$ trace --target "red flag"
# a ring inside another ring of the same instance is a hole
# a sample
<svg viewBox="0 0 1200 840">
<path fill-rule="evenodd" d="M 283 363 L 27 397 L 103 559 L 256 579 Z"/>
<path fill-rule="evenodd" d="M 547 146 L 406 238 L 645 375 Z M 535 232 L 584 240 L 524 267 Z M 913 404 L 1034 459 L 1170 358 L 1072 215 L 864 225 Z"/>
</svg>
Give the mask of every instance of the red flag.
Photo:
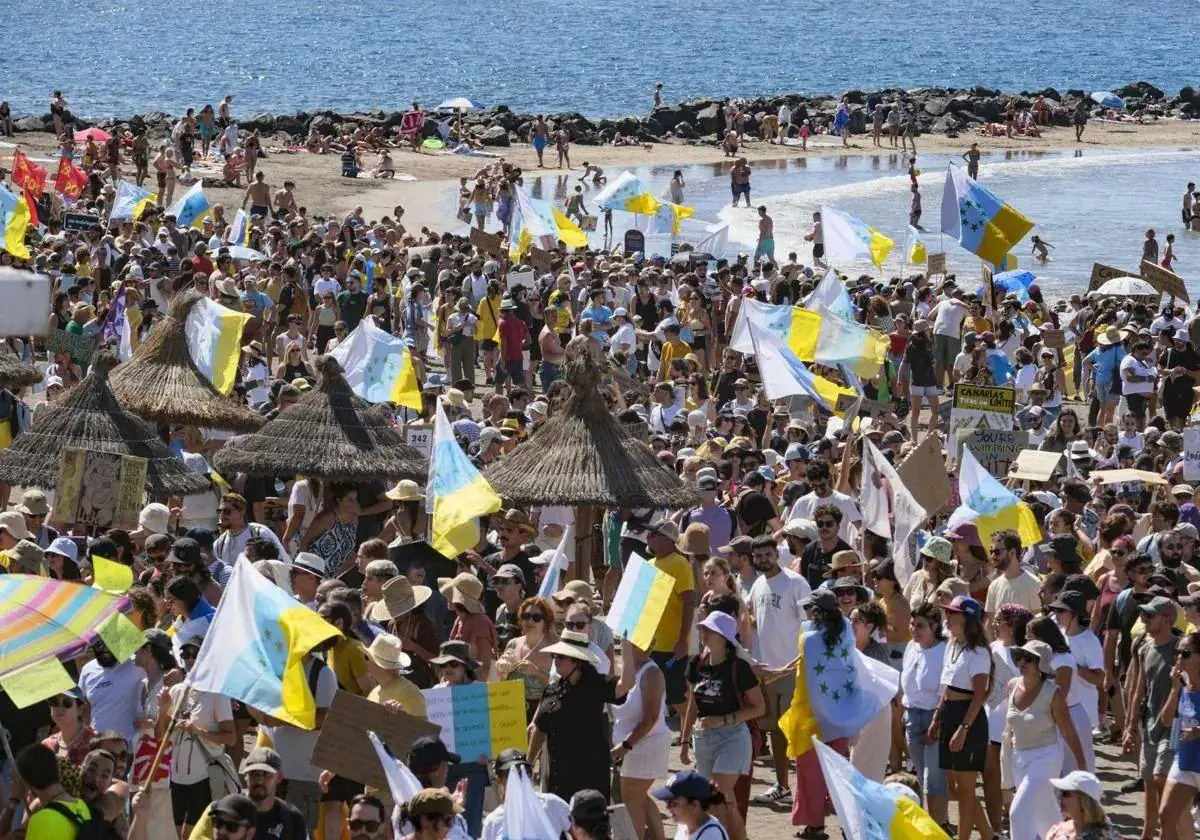
<svg viewBox="0 0 1200 840">
<path fill-rule="evenodd" d="M 13 154 L 13 167 L 10 177 L 13 185 L 29 194 L 39 198 L 43 194 L 47 174 L 46 169 L 31 162 L 25 154 L 19 149 L 14 149 Z"/>
<path fill-rule="evenodd" d="M 81 195 L 88 182 L 88 177 L 84 172 L 76 167 L 65 157 L 60 157 L 59 164 L 55 180 L 55 189 L 73 201 L 77 201 Z"/>
<path fill-rule="evenodd" d="M 28 206 L 29 216 L 29 225 L 35 228 L 39 226 L 39 218 L 37 204 L 37 200 L 27 188 L 23 192 L 24 197 Z"/>
</svg>

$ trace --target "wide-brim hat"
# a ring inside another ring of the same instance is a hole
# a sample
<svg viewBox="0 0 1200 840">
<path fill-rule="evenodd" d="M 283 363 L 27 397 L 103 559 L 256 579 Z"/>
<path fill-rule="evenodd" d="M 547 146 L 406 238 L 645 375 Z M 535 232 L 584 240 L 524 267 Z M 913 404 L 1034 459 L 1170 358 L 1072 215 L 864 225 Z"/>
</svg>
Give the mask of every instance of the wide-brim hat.
<svg viewBox="0 0 1200 840">
<path fill-rule="evenodd" d="M 441 643 L 439 650 L 439 656 L 430 659 L 429 663 L 433 665 L 444 665 L 453 662 L 461 664 L 469 671 L 473 673 L 477 671 L 480 664 L 471 658 L 469 644 L 460 640 L 453 640 Z"/>
<path fill-rule="evenodd" d="M 44 492 L 37 490 L 26 490 L 22 496 L 21 503 L 17 506 L 16 510 L 26 516 L 43 516 L 49 513 L 50 507 L 48 503 Z"/>
<path fill-rule="evenodd" d="M 422 501 L 425 497 L 417 483 L 410 479 L 402 479 L 393 488 L 385 492 L 385 497 L 394 501 Z"/>
<path fill-rule="evenodd" d="M 1039 640 L 1032 639 L 1020 646 L 1009 646 L 1010 653 L 1020 652 L 1025 654 L 1034 656 L 1038 662 L 1039 669 L 1043 674 L 1051 675 L 1055 672 L 1052 663 L 1053 652 L 1048 644 Z"/>
<path fill-rule="evenodd" d="M 711 530 L 706 524 L 696 522 L 688 525 L 683 533 L 676 542 L 676 548 L 684 554 L 711 556 L 713 552 L 711 545 Z"/>
<path fill-rule="evenodd" d="M 260 359 L 264 358 L 263 348 L 260 342 L 256 341 L 252 341 L 241 348 L 242 352 L 252 357 Z"/>
<path fill-rule="evenodd" d="M 853 550 L 842 550 L 834 553 L 831 559 L 831 565 L 822 575 L 826 578 L 834 578 L 839 577 L 838 572 L 850 568 L 860 567 L 865 565 L 865 561 Z"/>
<path fill-rule="evenodd" d="M 595 667 L 599 666 L 599 659 L 589 646 L 590 642 L 588 634 L 567 630 L 562 633 L 558 642 L 543 649 L 543 653 L 568 657 L 581 661 L 589 663 Z"/>
<path fill-rule="evenodd" d="M 1127 331 L 1122 330 L 1115 326 L 1109 326 L 1103 332 L 1096 336 L 1095 340 L 1098 345 L 1108 346 L 1121 343 L 1127 335 Z"/>
<path fill-rule="evenodd" d="M 371 606 L 366 617 L 371 620 L 379 622 L 400 618 L 423 604 L 432 595 L 432 588 L 425 586 L 414 586 L 403 574 L 388 580 L 382 587 L 382 598 Z"/>
<path fill-rule="evenodd" d="M 451 604 L 463 606 L 468 612 L 475 614 L 483 614 L 484 608 L 481 599 L 483 592 L 483 583 L 473 575 L 464 571 L 453 578 L 438 578 L 439 591 Z"/>
<path fill-rule="evenodd" d="M 411 657 L 402 650 L 402 641 L 396 636 L 386 633 L 379 633 L 365 652 L 368 658 L 377 665 L 388 670 L 407 670 L 411 665 Z"/>
</svg>

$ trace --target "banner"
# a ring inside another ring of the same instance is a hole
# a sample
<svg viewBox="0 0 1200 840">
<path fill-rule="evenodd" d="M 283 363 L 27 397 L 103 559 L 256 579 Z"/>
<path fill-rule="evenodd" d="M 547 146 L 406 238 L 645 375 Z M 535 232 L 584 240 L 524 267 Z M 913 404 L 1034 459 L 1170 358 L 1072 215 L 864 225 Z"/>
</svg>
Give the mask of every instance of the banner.
<svg viewBox="0 0 1200 840">
<path fill-rule="evenodd" d="M 958 442 L 961 431 L 969 432 L 977 428 L 1010 430 L 1014 427 L 1015 388 L 1000 386 L 987 386 L 959 383 L 954 386 L 948 442 L 954 447 L 955 455 L 959 455 Z"/>
<path fill-rule="evenodd" d="M 1200 480 L 1200 428 L 1188 428 L 1183 431 L 1184 447 L 1183 477 L 1185 481 L 1195 481 Z"/>
<path fill-rule="evenodd" d="M 147 460 L 141 457 L 67 447 L 61 453 L 57 486 L 56 518 L 82 528 L 132 530 L 136 528 L 144 497 L 147 466 Z"/>
<path fill-rule="evenodd" d="M 527 745 L 525 689 L 523 680 L 515 679 L 493 683 L 475 683 L 457 686 L 443 686 L 424 690 L 428 722 L 441 727 L 441 737 L 448 750 L 458 753 L 469 763 L 481 756 L 492 758 L 508 748 L 525 749 Z"/>
</svg>

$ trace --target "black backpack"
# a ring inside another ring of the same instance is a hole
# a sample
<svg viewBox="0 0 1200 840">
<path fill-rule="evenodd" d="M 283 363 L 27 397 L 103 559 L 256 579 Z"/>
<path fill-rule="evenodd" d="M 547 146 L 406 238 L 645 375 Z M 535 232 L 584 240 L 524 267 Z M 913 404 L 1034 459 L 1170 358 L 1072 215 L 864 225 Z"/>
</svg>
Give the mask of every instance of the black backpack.
<svg viewBox="0 0 1200 840">
<path fill-rule="evenodd" d="M 123 840 L 115 828 L 108 823 L 95 811 L 89 805 L 89 816 L 85 819 L 61 803 L 55 802 L 50 802 L 45 807 L 61 815 L 71 822 L 76 828 L 76 840 Z"/>
</svg>

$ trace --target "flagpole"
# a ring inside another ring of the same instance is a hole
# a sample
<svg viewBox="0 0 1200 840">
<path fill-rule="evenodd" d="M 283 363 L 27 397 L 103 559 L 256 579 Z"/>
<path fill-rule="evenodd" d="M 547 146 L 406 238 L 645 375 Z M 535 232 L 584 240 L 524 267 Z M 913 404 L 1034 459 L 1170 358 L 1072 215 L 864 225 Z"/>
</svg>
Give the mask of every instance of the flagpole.
<svg viewBox="0 0 1200 840">
<path fill-rule="evenodd" d="M 145 779 L 144 786 L 144 791 L 148 796 L 153 789 L 153 781 L 167 744 L 170 742 L 180 717 L 181 712 L 189 700 L 192 689 L 190 683 L 185 683 L 183 692 L 178 703 L 172 712 L 172 716 L 167 728 L 160 742 Z"/>
</svg>

